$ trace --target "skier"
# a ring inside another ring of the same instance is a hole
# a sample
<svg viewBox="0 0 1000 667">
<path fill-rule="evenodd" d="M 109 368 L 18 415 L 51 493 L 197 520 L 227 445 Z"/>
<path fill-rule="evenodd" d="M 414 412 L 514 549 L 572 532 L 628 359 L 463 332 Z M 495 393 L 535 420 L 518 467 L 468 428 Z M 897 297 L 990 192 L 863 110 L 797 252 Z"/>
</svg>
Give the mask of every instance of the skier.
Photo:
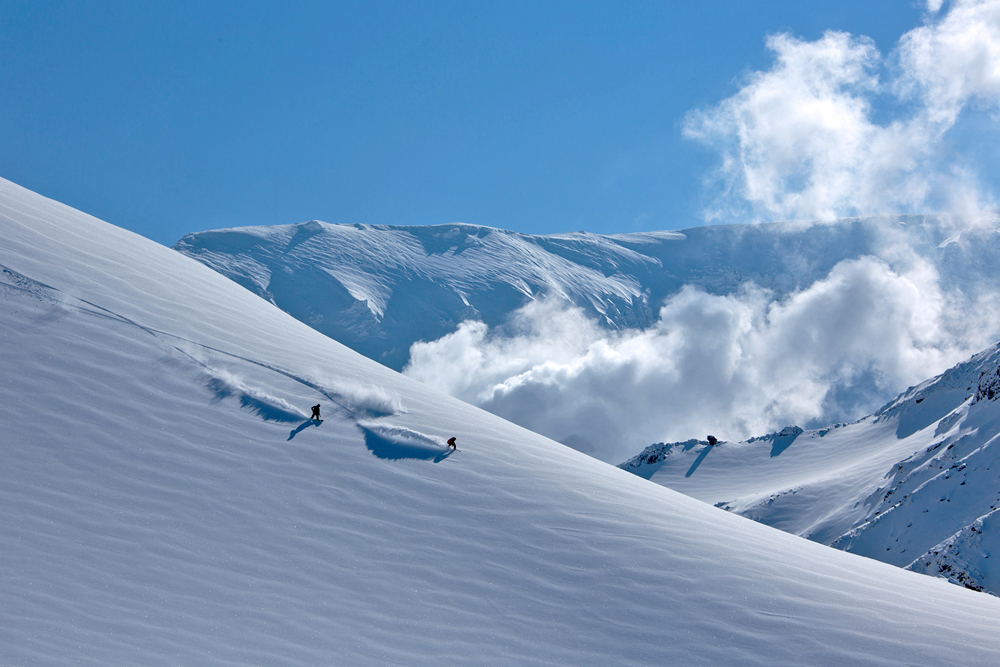
<svg viewBox="0 0 1000 667">
<path fill-rule="evenodd" d="M 320 415 L 320 404 L 317 404 L 311 408 L 312 412 L 311 420 L 322 422 Z"/>
<path fill-rule="evenodd" d="M 710 446 L 714 446 L 716 445 L 718 441 L 716 437 L 712 435 L 708 435 L 707 438 L 708 442 Z"/>
<path fill-rule="evenodd" d="M 447 441 L 448 447 L 449 445 L 452 449 L 457 450 L 456 439 L 456 437 L 452 437 Z"/>
</svg>

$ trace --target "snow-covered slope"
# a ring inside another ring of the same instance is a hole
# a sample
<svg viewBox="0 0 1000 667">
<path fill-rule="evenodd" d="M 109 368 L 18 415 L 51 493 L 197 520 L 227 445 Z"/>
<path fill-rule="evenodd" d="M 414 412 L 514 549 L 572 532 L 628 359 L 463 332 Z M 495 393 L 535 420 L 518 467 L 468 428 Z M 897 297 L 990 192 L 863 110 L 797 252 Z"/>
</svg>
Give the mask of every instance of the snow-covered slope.
<svg viewBox="0 0 1000 667">
<path fill-rule="evenodd" d="M 730 514 L 618 470 L 431 390 L 347 350 L 193 260 L 0 180 L 0 329 L 4 350 L 0 363 L 0 532 L 0 664 L 543 665 L 996 665 L 1000 659 L 1000 600 L 791 536 Z M 325 423 L 311 426 L 304 413 L 315 402 L 323 404 Z M 454 434 L 462 451 L 449 454 L 440 444 Z"/>
<path fill-rule="evenodd" d="M 946 577 L 967 587 L 1000 594 L 1000 570 L 990 562 L 990 554 L 1000 554 L 1000 534 L 994 514 L 1000 505 L 1000 346 L 995 346 L 939 376 L 906 391 L 875 414 L 856 423 L 809 431 L 793 426 L 772 435 L 713 447 L 702 441 L 653 445 L 620 467 L 658 483 L 783 530 L 899 566 Z"/>
</svg>

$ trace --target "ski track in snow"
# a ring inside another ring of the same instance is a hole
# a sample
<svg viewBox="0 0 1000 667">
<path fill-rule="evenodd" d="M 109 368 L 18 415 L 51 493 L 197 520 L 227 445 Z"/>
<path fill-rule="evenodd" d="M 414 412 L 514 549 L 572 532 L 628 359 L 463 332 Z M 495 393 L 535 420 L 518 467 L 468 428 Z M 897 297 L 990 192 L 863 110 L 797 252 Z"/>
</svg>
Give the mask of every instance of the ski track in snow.
<svg viewBox="0 0 1000 667">
<path fill-rule="evenodd" d="M 31 294 L 37 299 L 100 317 L 105 317 L 136 328 L 154 337 L 166 346 L 198 363 L 204 370 L 208 387 L 220 400 L 235 395 L 241 404 L 266 420 L 287 422 L 307 419 L 308 415 L 282 398 L 271 396 L 261 389 L 247 385 L 241 378 L 223 369 L 212 368 L 196 356 L 211 353 L 249 363 L 279 374 L 312 389 L 348 414 L 355 417 L 392 415 L 404 411 L 399 401 L 383 388 L 340 380 L 314 381 L 268 363 L 248 358 L 169 333 L 142 325 L 124 316 L 85 300 L 61 294 L 59 290 L 40 283 L 0 265 L 4 281 L 1 285 Z M 176 343 L 168 343 L 166 339 L 174 339 Z"/>
</svg>

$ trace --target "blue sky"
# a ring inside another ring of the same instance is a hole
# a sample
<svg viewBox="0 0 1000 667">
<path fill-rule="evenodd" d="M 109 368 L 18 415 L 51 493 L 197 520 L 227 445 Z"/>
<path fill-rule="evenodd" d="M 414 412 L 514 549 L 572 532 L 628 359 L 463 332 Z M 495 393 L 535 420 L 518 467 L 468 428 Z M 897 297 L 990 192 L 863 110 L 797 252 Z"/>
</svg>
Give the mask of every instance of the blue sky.
<svg viewBox="0 0 1000 667">
<path fill-rule="evenodd" d="M 291 223 L 314 219 L 340 223 L 433 224 L 460 221 L 540 234 L 582 230 L 605 233 L 681 228 L 702 224 L 794 215 L 865 212 L 865 204 L 830 198 L 826 208 L 755 194 L 744 207 L 716 205 L 720 191 L 747 186 L 749 176 L 717 173 L 718 165 L 734 150 L 734 127 L 720 129 L 723 102 L 745 91 L 755 72 L 772 71 L 783 46 L 766 43 L 768 36 L 787 33 L 806 45 L 819 44 L 829 29 L 869 38 L 883 58 L 871 71 L 883 83 L 892 77 L 893 51 L 902 35 L 928 21 L 942 21 L 949 4 L 929 19 L 926 5 L 909 0 L 790 2 L 233 2 L 0 2 L 0 176 L 168 245 L 189 232 L 230 226 Z M 997 159 L 985 136 L 995 136 L 992 100 L 979 96 L 979 115 L 945 127 L 948 147 L 968 173 L 986 172 Z M 868 94 L 871 125 L 885 127 L 901 113 L 884 86 L 875 92 L 854 80 L 847 84 L 856 100 Z M 929 207 L 937 200 L 908 198 L 899 209 Z M 710 124 L 691 120 L 698 110 L 709 110 Z M 862 41 L 839 45 L 857 52 Z"/>
</svg>

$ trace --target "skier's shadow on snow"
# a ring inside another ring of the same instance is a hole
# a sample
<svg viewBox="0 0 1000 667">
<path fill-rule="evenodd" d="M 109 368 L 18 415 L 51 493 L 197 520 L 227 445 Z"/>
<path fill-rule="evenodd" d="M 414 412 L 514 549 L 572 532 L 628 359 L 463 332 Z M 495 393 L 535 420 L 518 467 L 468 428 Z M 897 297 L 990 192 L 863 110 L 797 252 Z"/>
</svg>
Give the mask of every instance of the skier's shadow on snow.
<svg viewBox="0 0 1000 667">
<path fill-rule="evenodd" d="M 307 428 L 311 426 L 319 426 L 321 422 L 310 419 L 299 425 L 296 429 L 292 430 L 288 438 L 288 441 L 292 440 L 294 437 Z"/>
<path fill-rule="evenodd" d="M 432 447 L 394 442 L 364 429 L 366 447 L 377 457 L 386 460 L 416 459 L 431 461 L 437 464 L 450 456 L 454 450 L 447 448 Z"/>
</svg>

